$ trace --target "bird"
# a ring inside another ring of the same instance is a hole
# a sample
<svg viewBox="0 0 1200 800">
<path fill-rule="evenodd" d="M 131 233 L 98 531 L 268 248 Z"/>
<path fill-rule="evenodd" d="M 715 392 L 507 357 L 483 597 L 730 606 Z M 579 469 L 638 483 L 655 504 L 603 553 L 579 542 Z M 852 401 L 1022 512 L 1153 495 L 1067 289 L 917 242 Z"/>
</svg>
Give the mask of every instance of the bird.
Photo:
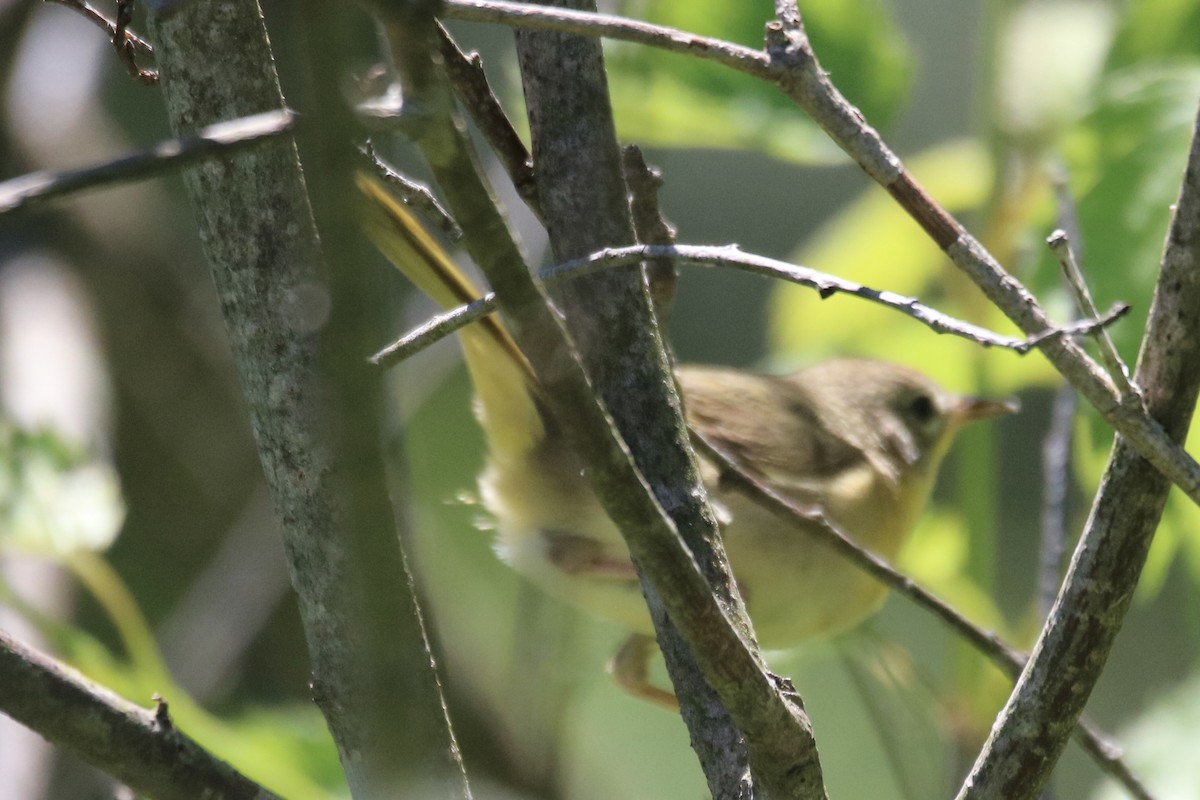
<svg viewBox="0 0 1200 800">
<path fill-rule="evenodd" d="M 880 360 L 839 356 L 784 375 L 769 375 L 721 366 L 677 365 L 676 372 L 687 424 L 767 484 L 803 506 L 819 509 L 827 520 L 861 546 L 893 561 L 910 535 L 933 488 L 938 468 L 958 431 L 971 422 L 1017 411 L 1016 401 L 954 395 L 915 369 Z M 540 588 L 594 615 L 614 621 L 631 633 L 609 666 L 617 684 L 632 694 L 674 708 L 674 694 L 649 684 L 646 665 L 654 650 L 654 632 L 638 578 L 621 534 L 603 510 L 582 463 L 550 417 L 534 371 L 500 320 L 491 315 L 457 331 L 475 392 L 474 411 L 486 437 L 488 456 L 478 480 L 480 502 L 495 521 L 497 554 L 515 570 Z M 886 599 L 887 588 L 816 539 L 812 520 L 785 521 L 721 481 L 721 469 L 701 458 L 701 477 L 720 524 L 725 551 L 760 645 L 767 650 L 785 649 L 849 631 L 877 611 Z M 376 177 L 360 172 L 356 180 L 364 200 L 360 217 L 366 236 L 413 284 L 444 308 L 453 308 L 482 296 L 433 238 Z"/>
</svg>

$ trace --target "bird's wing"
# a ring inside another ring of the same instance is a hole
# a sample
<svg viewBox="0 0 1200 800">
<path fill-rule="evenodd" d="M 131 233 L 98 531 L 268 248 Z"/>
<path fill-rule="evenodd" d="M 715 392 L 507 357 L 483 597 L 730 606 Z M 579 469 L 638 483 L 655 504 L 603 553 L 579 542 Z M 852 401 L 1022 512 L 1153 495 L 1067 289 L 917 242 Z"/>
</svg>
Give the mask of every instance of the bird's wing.
<svg viewBox="0 0 1200 800">
<path fill-rule="evenodd" d="M 823 488 L 851 471 L 861 470 L 868 463 L 860 449 L 828 430 L 808 407 L 795 386 L 770 376 L 757 376 L 722 368 L 682 366 L 677 369 L 689 424 L 728 453 L 740 464 L 800 500 L 821 495 Z M 763 419 L 771 419 L 771 424 L 763 425 Z"/>
</svg>

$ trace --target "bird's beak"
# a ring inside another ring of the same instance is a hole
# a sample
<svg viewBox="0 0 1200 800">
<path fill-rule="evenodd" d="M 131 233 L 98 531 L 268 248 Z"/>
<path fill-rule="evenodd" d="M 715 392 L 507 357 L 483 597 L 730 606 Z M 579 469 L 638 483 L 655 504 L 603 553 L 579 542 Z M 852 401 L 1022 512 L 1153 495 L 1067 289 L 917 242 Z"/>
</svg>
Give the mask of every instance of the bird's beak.
<svg viewBox="0 0 1200 800">
<path fill-rule="evenodd" d="M 969 397 L 960 398 L 954 410 L 954 416 L 959 423 L 964 423 L 992 417 L 1017 413 L 1020 409 L 1020 402 L 1015 398 L 998 399 Z"/>
</svg>

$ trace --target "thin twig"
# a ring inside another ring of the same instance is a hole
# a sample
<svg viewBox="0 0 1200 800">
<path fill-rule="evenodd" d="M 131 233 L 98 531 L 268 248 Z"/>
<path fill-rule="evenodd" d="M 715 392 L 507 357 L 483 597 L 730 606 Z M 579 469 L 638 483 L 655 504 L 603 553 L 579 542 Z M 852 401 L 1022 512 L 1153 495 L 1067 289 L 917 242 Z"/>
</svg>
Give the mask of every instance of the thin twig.
<svg viewBox="0 0 1200 800">
<path fill-rule="evenodd" d="M 642 44 L 677 53 L 702 57 L 763 78 L 770 73 L 770 61 L 763 52 L 732 43 L 693 34 L 665 26 L 656 25 L 613 15 L 570 10 L 502 0 L 445 0 L 444 16 L 467 21 L 500 24 L 516 27 L 615 39 Z"/>
<path fill-rule="evenodd" d="M 394 192 L 404 203 L 427 220 L 431 221 L 449 240 L 456 242 L 462 239 L 463 233 L 457 223 L 438 201 L 428 185 L 405 176 L 380 157 L 369 141 L 363 148 L 363 152 L 370 160 L 375 172 Z"/>
<path fill-rule="evenodd" d="M 108 35 L 110 39 L 115 39 L 117 34 L 117 25 L 88 3 L 81 0 L 46 0 L 44 1 L 60 4 L 77 12 L 86 19 L 104 30 Z M 153 55 L 155 49 L 148 41 L 126 28 L 124 32 L 126 41 L 131 46 L 135 48 L 143 55 Z"/>
<path fill-rule="evenodd" d="M 630 247 L 607 249 L 586 258 L 569 261 L 539 273 L 541 278 L 549 283 L 600 270 L 636 265 L 647 259 L 667 258 L 695 266 L 737 269 L 799 284 L 816 290 L 822 299 L 842 293 L 889 307 L 917 320 L 936 332 L 958 336 L 985 346 L 997 346 L 1023 355 L 1050 338 L 1084 335 L 1099 327 L 1110 325 L 1129 311 L 1128 306 L 1119 305 L 1097 319 L 1054 328 L 1027 339 L 1004 336 L 953 318 L 927 306 L 913 298 L 871 288 L 807 268 L 743 252 L 733 245 L 721 247 L 678 245 L 673 246 L 639 245 Z M 490 293 L 479 300 L 439 316 L 375 354 L 371 359 L 376 364 L 387 366 L 397 363 L 474 320 L 495 310 L 495 298 Z"/>
<path fill-rule="evenodd" d="M 543 219 L 535 178 L 532 158 L 489 83 L 479 53 L 465 54 L 441 24 L 437 28 L 439 46 L 446 72 L 456 96 L 503 165 L 518 194 L 537 218 Z"/>
<path fill-rule="evenodd" d="M 50 199 L 97 187 L 117 185 L 168 171 L 182 165 L 194 162 L 220 152 L 227 153 L 254 146 L 292 132 L 296 125 L 296 116 L 288 110 L 267 112 L 209 126 L 196 134 L 165 141 L 150 149 L 131 154 L 96 166 L 58 172 L 34 172 L 0 183 L 0 215 L 26 210 Z"/>
<path fill-rule="evenodd" d="M 640 148 L 635 145 L 628 145 L 622 149 L 622 164 L 625 180 L 630 192 L 630 209 L 637 240 L 641 244 L 670 246 L 676 243 L 676 230 L 663 216 L 659 202 L 659 191 L 663 183 L 661 171 L 648 165 Z M 646 276 L 656 314 L 661 326 L 668 319 L 676 292 L 678 273 L 675 263 L 669 259 L 654 259 L 646 263 Z"/>
<path fill-rule="evenodd" d="M 1059 229 L 1052 232 L 1047 239 L 1047 245 L 1059 262 L 1064 278 L 1071 289 L 1081 317 L 1093 317 L 1097 314 L 1095 302 L 1087 285 L 1067 234 L 1064 230 Z M 1102 358 L 1110 376 L 1126 401 L 1140 403 L 1140 392 L 1131 382 L 1128 369 L 1120 357 L 1111 338 L 1105 330 L 1098 330 L 1094 336 Z"/>
<path fill-rule="evenodd" d="M 722 484 L 740 490 L 756 503 L 787 521 L 806 523 L 806 530 L 811 530 L 818 541 L 827 546 L 872 577 L 931 613 L 991 661 L 1011 679 L 1016 679 L 1028 658 L 996 634 L 972 623 L 951 606 L 898 570 L 876 554 L 858 545 L 830 520 L 820 508 L 802 506 L 755 477 L 722 448 L 693 427 L 691 433 L 698 450 L 718 467 Z M 1144 786 L 1122 761 L 1120 751 L 1105 734 L 1086 718 L 1080 718 L 1075 729 L 1075 736 L 1085 751 L 1089 753 L 1104 772 L 1120 782 L 1137 800 L 1154 800 Z"/>
<path fill-rule="evenodd" d="M 117 0 L 117 16 L 113 31 L 112 42 L 119 59 L 125 66 L 130 75 L 145 85 L 152 86 L 158 83 L 159 76 L 156 70 L 142 68 L 136 63 L 137 47 L 131 39 L 128 30 L 128 26 L 132 19 L 134 4 L 134 0 Z"/>
</svg>

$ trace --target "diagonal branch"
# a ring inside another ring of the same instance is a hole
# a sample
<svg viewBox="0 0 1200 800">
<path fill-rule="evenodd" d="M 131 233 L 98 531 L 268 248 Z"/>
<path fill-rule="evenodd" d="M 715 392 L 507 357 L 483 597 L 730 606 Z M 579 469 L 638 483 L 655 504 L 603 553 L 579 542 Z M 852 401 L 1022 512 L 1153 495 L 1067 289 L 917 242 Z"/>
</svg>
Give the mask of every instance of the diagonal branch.
<svg viewBox="0 0 1200 800">
<path fill-rule="evenodd" d="M 455 94 L 503 164 L 518 194 L 536 217 L 542 218 L 541 206 L 536 187 L 532 158 L 488 82 L 479 53 L 464 54 L 440 23 L 437 28 L 439 46 L 446 72 Z"/>
<path fill-rule="evenodd" d="M 136 792 L 164 800 L 189 800 L 198 796 L 226 800 L 279 800 L 276 796 L 212 755 L 172 724 L 162 700 L 155 711 L 148 711 L 92 684 L 49 657 L 25 646 L 0 630 L 0 711 L 121 781 Z"/>
<path fill-rule="evenodd" d="M 1018 677 L 1028 658 L 995 633 L 977 626 L 940 598 L 896 569 L 881 557 L 856 543 L 830 521 L 820 508 L 805 508 L 755 477 L 719 446 L 693 428 L 691 434 L 698 449 L 718 467 L 722 484 L 739 490 L 756 503 L 786 521 L 817 524 L 805 526 L 823 543 L 863 571 L 933 615 L 987 658 L 1011 679 Z M 1074 732 L 1079 744 L 1095 761 L 1101 770 L 1119 782 L 1138 800 L 1151 800 L 1151 795 L 1123 761 L 1118 750 L 1103 732 L 1086 719 L 1081 717 Z"/>
<path fill-rule="evenodd" d="M 1129 606 L 1171 485 L 1119 434 L 1083 535 L 1077 545 L 1065 583 L 1030 659 L 958 797 L 964 800 L 1034 797 L 1048 777 L 1105 664 Z M 1168 233 L 1159 278 L 1134 381 L 1145 394 L 1146 409 L 1176 443 L 1184 441 L 1200 394 L 1200 117 L 1198 113 L 1181 190 Z"/>
<path fill-rule="evenodd" d="M 598 273 L 554 287 L 552 297 L 564 310 L 568 330 L 579 347 L 586 373 L 632 454 L 636 466 L 709 583 L 713 595 L 743 632 L 749 627 L 742 601 L 729 569 L 715 515 L 705 496 L 696 459 L 689 446 L 679 399 L 640 263 L 625 269 Z M 557 259 L 580 257 L 603 246 L 633 244 L 635 240 L 600 42 L 591 38 L 517 30 L 516 43 L 530 130 L 536 181 L 552 250 Z M 673 616 L 668 614 L 658 585 L 633 557 L 656 635 L 693 746 L 714 797 L 748 800 L 764 792 L 794 792 L 768 775 L 746 777 L 748 765 L 757 773 L 761 765 L 747 753 L 755 744 L 753 731 L 739 731 L 733 720 L 736 712 L 724 707 Z M 546 6 L 596 9 L 593 0 L 541 0 Z M 812 743 L 809 737 L 798 742 L 801 750 Z"/>
</svg>

